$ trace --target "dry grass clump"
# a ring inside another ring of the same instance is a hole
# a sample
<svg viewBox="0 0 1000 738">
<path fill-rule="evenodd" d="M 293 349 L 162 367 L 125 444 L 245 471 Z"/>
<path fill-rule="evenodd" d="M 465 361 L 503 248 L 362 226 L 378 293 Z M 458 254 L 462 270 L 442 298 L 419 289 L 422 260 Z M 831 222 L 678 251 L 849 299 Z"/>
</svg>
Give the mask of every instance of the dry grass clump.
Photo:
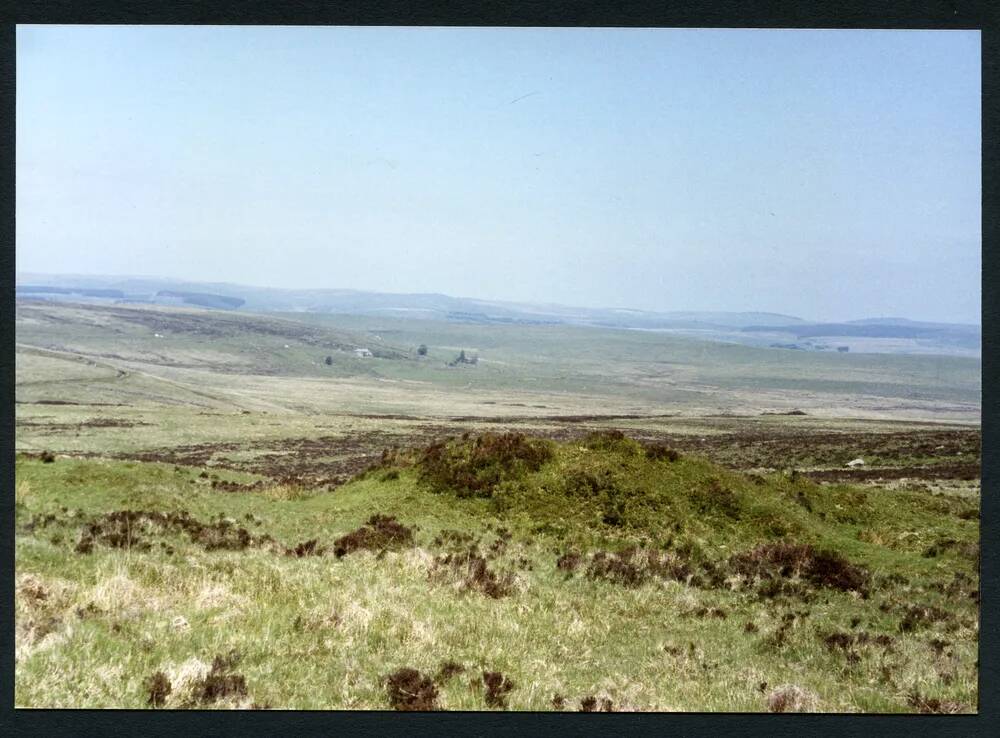
<svg viewBox="0 0 1000 738">
<path fill-rule="evenodd" d="M 579 712 L 616 712 L 613 701 L 607 697 L 603 697 L 599 699 L 592 694 L 581 699 Z"/>
<path fill-rule="evenodd" d="M 75 620 L 82 610 L 72 607 L 79 587 L 74 583 L 62 579 L 46 578 L 30 573 L 17 575 L 15 582 L 14 613 L 15 661 L 19 662 L 29 657 L 33 652 L 46 649 L 64 641 L 73 634 Z"/>
<path fill-rule="evenodd" d="M 97 517 L 84 526 L 75 549 L 76 553 L 91 554 L 96 543 L 119 549 L 148 551 L 152 548 L 147 536 L 184 531 L 192 542 L 208 551 L 223 550 L 242 551 L 250 547 L 258 547 L 275 542 L 270 535 L 255 535 L 229 518 L 222 516 L 211 522 L 202 523 L 185 511 L 167 512 L 136 510 L 116 510 Z"/>
<path fill-rule="evenodd" d="M 247 685 L 244 675 L 232 671 L 240 660 L 240 656 L 235 650 L 226 655 L 216 655 L 211 664 L 194 657 L 178 665 L 169 665 L 151 675 L 143 684 L 148 694 L 147 704 L 154 707 L 184 708 L 227 707 L 242 709 L 249 707 Z"/>
<path fill-rule="evenodd" d="M 677 461 L 681 456 L 678 451 L 661 443 L 648 443 L 643 446 L 645 453 L 647 459 L 655 461 L 664 460 L 671 462 Z"/>
<path fill-rule="evenodd" d="M 908 605 L 904 611 L 904 616 L 899 625 L 900 632 L 909 633 L 937 622 L 946 622 L 954 620 L 954 615 L 938 607 L 921 605 Z"/>
<path fill-rule="evenodd" d="M 286 555 L 298 558 L 315 555 L 322 555 L 325 550 L 325 548 L 319 544 L 317 539 L 310 539 L 310 540 L 302 542 L 291 548 L 285 550 Z"/>
<path fill-rule="evenodd" d="M 767 710 L 774 713 L 797 712 L 812 712 L 816 710 L 818 705 L 818 695 L 795 684 L 785 684 L 774 688 L 766 697 Z"/>
<path fill-rule="evenodd" d="M 435 558 L 433 574 L 448 571 L 459 575 L 462 589 L 477 591 L 492 599 L 499 599 L 510 595 L 515 591 L 516 578 L 513 572 L 498 572 L 490 568 L 487 560 L 473 547 L 465 551 L 452 553 Z"/>
<path fill-rule="evenodd" d="M 315 493 L 307 487 L 297 483 L 291 483 L 281 482 L 274 484 L 265 484 L 260 488 L 259 493 L 264 497 L 271 500 L 290 501 L 308 499 Z"/>
<path fill-rule="evenodd" d="M 158 671 L 146 680 L 144 686 L 149 695 L 147 702 L 148 705 L 155 708 L 164 706 L 168 697 L 172 690 L 171 682 L 164 672 Z"/>
<path fill-rule="evenodd" d="M 15 505 L 20 506 L 25 505 L 31 496 L 31 487 L 30 483 L 24 480 L 20 480 L 15 487 Z"/>
<path fill-rule="evenodd" d="M 636 587 L 653 578 L 668 580 L 684 581 L 695 574 L 689 563 L 673 552 L 661 552 L 633 547 L 620 552 L 599 551 L 593 554 L 586 572 L 587 576 L 593 579 L 603 579 L 628 587 Z M 570 562 L 563 562 L 565 567 Z"/>
<path fill-rule="evenodd" d="M 912 691 L 907 698 L 907 704 L 916 711 L 923 714 L 955 714 L 969 711 L 968 706 L 956 701 L 946 700 L 926 696 L 917 691 Z"/>
</svg>

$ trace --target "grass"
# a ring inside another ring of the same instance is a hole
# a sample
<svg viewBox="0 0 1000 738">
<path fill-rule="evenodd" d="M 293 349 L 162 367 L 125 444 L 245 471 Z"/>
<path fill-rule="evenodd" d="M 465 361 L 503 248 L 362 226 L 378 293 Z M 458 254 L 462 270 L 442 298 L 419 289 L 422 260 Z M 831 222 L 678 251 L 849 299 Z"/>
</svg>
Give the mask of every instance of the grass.
<svg viewBox="0 0 1000 738">
<path fill-rule="evenodd" d="M 593 697 L 618 709 L 761 711 L 779 685 L 796 684 L 821 711 L 912 711 L 936 698 L 937 709 L 976 709 L 977 607 L 968 594 L 979 585 L 971 547 L 978 543 L 978 523 L 957 516 L 969 501 L 919 492 L 817 485 L 772 474 L 762 484 L 696 457 L 652 460 L 632 440 L 551 445 L 552 458 L 497 480 L 491 496 L 463 497 L 420 476 L 420 461 L 394 462 L 334 491 L 291 495 L 215 491 L 196 469 L 149 463 L 58 459 L 52 463 L 20 458 L 17 463 L 17 705 L 39 707 L 147 707 L 153 675 L 160 673 L 176 687 L 163 705 L 388 709 L 387 676 L 408 667 L 432 678 L 449 662 L 462 670 L 436 684 L 435 706 L 444 709 L 490 709 L 483 673 L 498 673 L 512 685 L 501 701 L 511 710 L 549 710 L 558 696 L 568 710 Z M 798 594 L 761 595 L 762 584 L 729 576 L 715 585 L 650 576 L 634 587 L 586 572 L 595 555 L 640 546 L 724 567 L 734 554 L 789 537 L 835 551 L 872 577 L 869 595 L 810 585 Z M 88 555 L 73 552 L 85 523 L 122 509 L 186 513 L 205 524 L 221 517 L 278 543 L 232 551 L 207 549 L 182 532 L 150 525 L 135 533 L 150 549 L 114 548 L 98 541 Z M 392 516 L 414 532 L 414 546 L 333 556 L 331 544 L 377 515 Z M 647 504 L 625 510 L 617 524 L 597 519 L 605 500 L 583 501 L 566 487 L 576 473 L 612 478 Z M 510 593 L 494 598 L 469 585 L 465 570 L 443 563 L 472 544 L 450 530 L 473 538 L 490 571 L 510 574 Z M 225 675 L 242 677 L 245 686 L 208 703 L 197 702 L 215 658 L 237 658 Z M 733 494 L 729 504 L 704 507 L 703 494 L 715 480 Z M 311 539 L 331 549 L 321 555 L 288 556 L 285 549 Z M 574 572 L 555 563 L 570 548 L 585 562 Z M 929 544 L 953 539 L 934 556 L 924 556 Z M 887 647 L 871 639 L 888 635 Z M 802 493 L 812 510 L 795 501 Z"/>
<path fill-rule="evenodd" d="M 272 317 L 163 308 L 129 310 L 18 303 L 17 373 L 16 513 L 16 705 L 27 707 L 224 707 L 663 710 L 975 711 L 977 699 L 979 483 L 968 475 L 980 460 L 978 360 L 770 351 L 639 332 L 554 326 L 484 326 L 329 315 Z M 809 473 L 840 473 L 858 455 L 887 479 L 864 484 L 813 483 Z M 462 348 L 481 357 L 477 367 L 446 367 Z M 379 349 L 373 360 L 354 357 L 354 344 Z M 807 415 L 761 415 L 797 408 Z"/>
</svg>

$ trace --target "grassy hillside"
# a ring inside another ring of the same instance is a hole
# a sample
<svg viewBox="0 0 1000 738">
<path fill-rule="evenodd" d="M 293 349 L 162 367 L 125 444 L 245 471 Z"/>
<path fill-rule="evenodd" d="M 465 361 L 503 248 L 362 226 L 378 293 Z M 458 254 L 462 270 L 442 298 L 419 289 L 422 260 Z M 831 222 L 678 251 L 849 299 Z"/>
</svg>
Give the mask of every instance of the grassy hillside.
<svg viewBox="0 0 1000 738">
<path fill-rule="evenodd" d="M 238 707 L 480 709 L 794 710 L 963 712 L 975 709 L 978 629 L 979 369 L 978 360 L 777 351 L 631 331 L 565 326 L 504 326 L 330 315 L 259 315 L 180 308 L 17 302 L 16 702 L 31 707 Z M 462 350 L 478 363 L 448 366 Z"/>
<path fill-rule="evenodd" d="M 19 344 L 107 359 L 178 368 L 203 369 L 223 373 L 349 376 L 368 373 L 370 366 L 355 356 L 354 350 L 365 346 L 381 359 L 392 360 L 408 358 L 410 352 L 371 342 L 368 337 L 333 327 L 316 327 L 278 317 L 250 315 L 197 309 L 157 306 L 118 306 L 50 303 L 32 300 L 19 300 L 16 309 L 16 337 Z M 331 357 L 331 365 L 324 364 L 327 356 Z"/>
<path fill-rule="evenodd" d="M 975 492 L 818 485 L 798 476 L 741 474 L 699 457 L 605 433 L 563 444 L 517 436 L 468 437 L 390 453 L 355 481 L 329 492 L 236 472 L 152 463 L 19 457 L 17 464 L 17 704 L 39 707 L 266 706 L 303 708 L 592 709 L 688 710 L 968 711 L 976 708 L 978 514 Z"/>
</svg>

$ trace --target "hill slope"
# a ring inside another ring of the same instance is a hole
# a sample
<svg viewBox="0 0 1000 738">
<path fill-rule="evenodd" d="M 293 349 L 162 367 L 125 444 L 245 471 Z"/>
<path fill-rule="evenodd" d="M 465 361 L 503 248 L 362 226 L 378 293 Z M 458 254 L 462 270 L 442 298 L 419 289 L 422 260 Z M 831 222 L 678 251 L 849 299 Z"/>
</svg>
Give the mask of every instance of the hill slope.
<svg viewBox="0 0 1000 738">
<path fill-rule="evenodd" d="M 775 711 L 967 712 L 976 708 L 978 528 L 974 497 L 931 495 L 928 491 L 824 486 L 781 476 L 747 477 L 707 462 L 606 434 L 557 446 L 524 437 L 485 436 L 387 454 L 380 465 L 332 493 L 223 472 L 228 491 L 216 490 L 219 472 L 161 464 L 21 457 L 17 463 L 17 704 L 36 707 L 267 706 L 306 709 L 593 709 Z"/>
</svg>

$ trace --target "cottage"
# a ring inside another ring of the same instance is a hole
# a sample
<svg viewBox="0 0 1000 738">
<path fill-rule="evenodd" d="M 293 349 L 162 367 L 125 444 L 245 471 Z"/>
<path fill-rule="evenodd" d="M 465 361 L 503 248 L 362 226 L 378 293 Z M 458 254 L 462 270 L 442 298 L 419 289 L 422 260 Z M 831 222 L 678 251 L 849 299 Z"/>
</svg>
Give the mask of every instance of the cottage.
<svg viewBox="0 0 1000 738">
<path fill-rule="evenodd" d="M 355 355 L 360 358 L 369 358 L 374 357 L 372 353 L 369 349 L 365 348 L 356 348 L 354 351 Z"/>
</svg>

